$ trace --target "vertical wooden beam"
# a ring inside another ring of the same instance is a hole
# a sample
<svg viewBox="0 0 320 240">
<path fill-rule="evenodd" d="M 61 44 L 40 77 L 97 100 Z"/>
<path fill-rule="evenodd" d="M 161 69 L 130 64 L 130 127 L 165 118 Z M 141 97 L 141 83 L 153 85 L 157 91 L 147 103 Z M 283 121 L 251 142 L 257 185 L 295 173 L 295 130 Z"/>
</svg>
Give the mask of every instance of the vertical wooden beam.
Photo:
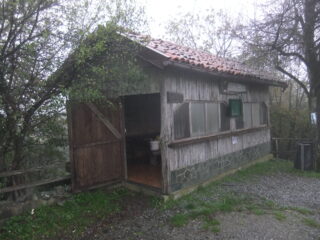
<svg viewBox="0 0 320 240">
<path fill-rule="evenodd" d="M 75 168 L 76 162 L 75 164 L 73 154 L 74 154 L 73 131 L 73 125 L 72 110 L 73 104 L 71 101 L 67 101 L 67 119 L 68 131 L 69 149 L 69 157 L 71 172 L 71 183 L 72 191 L 75 191 L 76 187 L 76 175 Z"/>
<path fill-rule="evenodd" d="M 125 104 L 124 98 L 120 98 L 119 101 L 119 107 L 120 121 L 121 135 L 123 136 L 121 141 L 122 163 L 123 163 L 122 170 L 122 175 L 125 181 L 127 181 L 128 176 L 127 171 L 127 163 L 126 146 L 126 142 L 125 123 L 125 109 L 124 102 Z"/>
<path fill-rule="evenodd" d="M 276 158 L 279 158 L 279 151 L 278 138 L 275 139 L 276 143 L 275 141 L 276 151 Z"/>
<path fill-rule="evenodd" d="M 167 103 L 166 88 L 165 84 L 166 80 L 165 77 L 161 80 L 160 87 L 160 97 L 161 119 L 161 134 L 160 132 L 161 143 L 160 147 L 161 153 L 161 162 L 162 170 L 161 168 L 162 178 L 162 193 L 167 194 L 168 194 L 169 188 L 169 178 L 170 172 L 168 168 L 168 156 L 167 152 L 169 139 L 168 125 L 167 112 Z"/>
</svg>

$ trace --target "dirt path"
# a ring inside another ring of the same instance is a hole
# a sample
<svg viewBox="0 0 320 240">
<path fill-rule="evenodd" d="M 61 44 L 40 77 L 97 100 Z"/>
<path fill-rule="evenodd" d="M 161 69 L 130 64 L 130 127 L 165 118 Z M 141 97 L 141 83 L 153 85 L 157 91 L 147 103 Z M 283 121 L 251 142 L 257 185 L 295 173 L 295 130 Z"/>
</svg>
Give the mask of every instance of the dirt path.
<svg viewBox="0 0 320 240">
<path fill-rule="evenodd" d="M 214 215 L 214 219 L 218 222 L 218 226 L 213 232 L 205 228 L 203 218 L 190 219 L 187 223 L 180 227 L 174 227 L 171 221 L 172 217 L 180 213 L 186 212 L 182 205 L 178 205 L 167 210 L 163 210 L 152 207 L 148 198 L 144 196 L 133 196 L 125 203 L 126 209 L 119 214 L 103 224 L 97 225 L 95 229 L 87 234 L 83 239 L 100 240 L 130 239 L 135 240 L 149 240 L 172 239 L 182 240 L 213 239 L 241 239 L 245 240 L 258 239 L 288 239 L 293 240 L 320 239 L 320 178 L 315 178 L 299 177 L 294 175 L 286 174 L 274 174 L 267 176 L 261 176 L 254 179 L 246 180 L 240 183 L 236 182 L 219 185 L 219 194 L 229 193 L 245 195 L 259 199 L 265 199 L 264 201 L 275 203 L 277 207 L 261 209 L 256 207 L 254 212 L 244 209 L 240 211 L 219 212 Z M 212 203 L 215 199 L 220 197 L 216 195 L 216 188 L 211 191 L 207 191 L 205 195 L 201 196 L 201 200 L 208 203 Z M 254 202 L 247 206 L 255 207 Z"/>
</svg>

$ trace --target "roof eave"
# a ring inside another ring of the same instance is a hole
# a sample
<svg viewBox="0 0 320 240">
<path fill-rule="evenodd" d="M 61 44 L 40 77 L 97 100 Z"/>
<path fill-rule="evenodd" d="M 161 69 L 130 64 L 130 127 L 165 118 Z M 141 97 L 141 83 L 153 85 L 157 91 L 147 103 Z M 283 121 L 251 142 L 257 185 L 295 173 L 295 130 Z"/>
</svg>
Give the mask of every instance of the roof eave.
<svg viewBox="0 0 320 240">
<path fill-rule="evenodd" d="M 217 77 L 221 77 L 225 80 L 233 81 L 234 80 L 240 82 L 249 83 L 247 82 L 263 84 L 272 86 L 284 88 L 284 90 L 288 86 L 286 82 L 281 81 L 277 80 L 267 79 L 251 75 L 235 75 L 230 73 L 214 71 L 209 71 L 199 67 L 190 65 L 188 64 L 179 63 L 174 61 L 169 60 L 162 63 L 165 67 L 170 66 L 182 69 L 187 69 L 196 72 L 206 74 Z"/>
</svg>

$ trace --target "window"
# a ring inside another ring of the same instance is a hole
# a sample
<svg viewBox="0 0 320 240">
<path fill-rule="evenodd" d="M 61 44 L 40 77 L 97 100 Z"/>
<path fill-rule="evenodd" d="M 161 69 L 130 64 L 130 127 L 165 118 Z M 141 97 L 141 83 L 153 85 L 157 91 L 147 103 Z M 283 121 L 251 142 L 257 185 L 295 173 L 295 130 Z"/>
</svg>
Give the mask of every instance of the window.
<svg viewBox="0 0 320 240">
<path fill-rule="evenodd" d="M 191 103 L 190 112 L 191 110 L 191 136 L 199 136 L 204 135 L 206 131 L 205 118 L 205 103 L 197 102 L 195 103 Z"/>
<path fill-rule="evenodd" d="M 174 115 L 174 133 L 175 139 L 180 139 L 190 137 L 190 131 L 189 112 L 189 103 L 183 103 L 175 110 Z"/>
<path fill-rule="evenodd" d="M 244 124 L 244 128 L 251 128 L 252 126 L 252 108 L 251 103 L 244 103 L 243 106 L 243 116 Z"/>
<path fill-rule="evenodd" d="M 264 125 L 268 124 L 268 108 L 266 104 L 266 102 L 265 104 L 264 102 L 260 104 L 260 125 Z"/>
<path fill-rule="evenodd" d="M 206 102 L 189 102 L 180 104 L 174 112 L 174 135 L 175 139 L 181 139 L 191 137 L 195 137 L 208 135 L 219 132 L 230 131 L 231 129 L 230 121 L 231 117 L 235 119 L 235 129 L 240 129 L 260 126 L 262 124 L 267 124 L 268 120 L 268 110 L 266 104 L 254 103 L 242 103 L 242 99 L 230 99 L 229 104 L 225 102 L 224 103 Z"/>
<path fill-rule="evenodd" d="M 208 135 L 214 133 L 219 132 L 219 104 L 211 102 L 193 102 L 189 103 L 183 103 L 175 110 L 174 115 L 174 138 L 177 139 L 200 136 Z M 225 113 L 227 114 L 227 110 Z"/>
<path fill-rule="evenodd" d="M 219 132 L 219 105 L 216 103 L 206 103 L 206 131 L 208 134 L 213 133 Z"/>
<path fill-rule="evenodd" d="M 220 106 L 220 131 L 226 131 L 230 130 L 230 120 L 228 112 L 228 107 L 226 103 L 221 103 Z"/>
<path fill-rule="evenodd" d="M 252 103 L 252 127 L 255 127 L 260 126 L 260 104 L 258 103 Z"/>
</svg>

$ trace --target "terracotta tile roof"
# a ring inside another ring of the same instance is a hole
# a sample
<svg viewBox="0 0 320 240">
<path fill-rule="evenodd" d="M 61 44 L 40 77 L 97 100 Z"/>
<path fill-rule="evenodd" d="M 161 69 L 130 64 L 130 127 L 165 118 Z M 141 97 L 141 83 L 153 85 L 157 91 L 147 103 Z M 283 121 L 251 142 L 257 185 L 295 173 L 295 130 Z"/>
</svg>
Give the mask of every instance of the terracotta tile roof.
<svg viewBox="0 0 320 240">
<path fill-rule="evenodd" d="M 240 76 L 248 76 L 269 81 L 273 83 L 277 83 L 280 85 L 286 85 L 286 83 L 278 80 L 271 74 L 257 70 L 257 69 L 250 68 L 244 64 L 238 61 L 219 57 L 207 52 L 200 50 L 193 49 L 189 47 L 179 45 L 171 42 L 158 39 L 154 39 L 148 36 L 145 36 L 133 34 L 129 34 L 129 38 L 130 38 L 144 45 L 148 48 L 161 54 L 166 57 L 169 61 L 184 64 L 210 72 L 220 73 L 224 73 L 229 75 Z"/>
</svg>

